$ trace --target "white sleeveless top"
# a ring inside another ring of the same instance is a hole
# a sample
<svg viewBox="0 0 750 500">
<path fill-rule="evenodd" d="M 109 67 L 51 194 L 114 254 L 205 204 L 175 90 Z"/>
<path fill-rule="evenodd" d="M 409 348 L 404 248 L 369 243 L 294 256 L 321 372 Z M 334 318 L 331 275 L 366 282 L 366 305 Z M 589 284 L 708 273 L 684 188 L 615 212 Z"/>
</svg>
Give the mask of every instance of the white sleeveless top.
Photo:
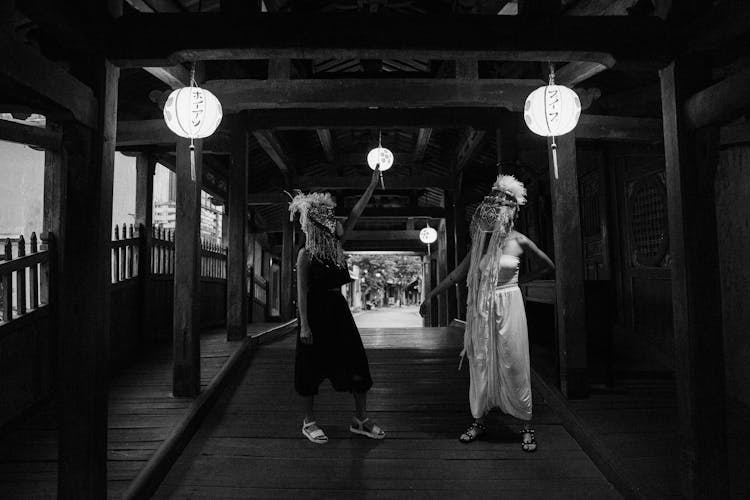
<svg viewBox="0 0 750 500">
<path fill-rule="evenodd" d="M 500 268 L 498 278 L 497 286 L 503 288 L 517 286 L 518 282 L 519 267 L 520 261 L 519 257 L 506 254 L 502 254 L 499 260 Z"/>
</svg>

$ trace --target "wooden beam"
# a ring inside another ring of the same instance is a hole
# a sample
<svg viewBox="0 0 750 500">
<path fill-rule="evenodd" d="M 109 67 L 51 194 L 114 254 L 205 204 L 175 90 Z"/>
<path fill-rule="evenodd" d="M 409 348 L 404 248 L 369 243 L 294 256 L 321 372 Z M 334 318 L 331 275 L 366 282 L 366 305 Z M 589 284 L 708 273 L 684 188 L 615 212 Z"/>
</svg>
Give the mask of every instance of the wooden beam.
<svg viewBox="0 0 750 500">
<path fill-rule="evenodd" d="M 570 87 L 573 87 L 578 84 L 608 69 L 605 65 L 596 62 L 579 61 L 569 63 L 557 70 L 555 76 L 556 83 Z"/>
<path fill-rule="evenodd" d="M 286 179 L 295 174 L 295 168 L 291 160 L 286 154 L 282 145 L 274 132 L 270 130 L 256 130 L 252 132 L 261 147 L 282 172 Z"/>
<path fill-rule="evenodd" d="M 631 142 L 638 142 L 655 144 L 663 142 L 662 121 L 656 118 L 644 118 L 598 115 L 581 115 L 575 130 L 576 138 L 583 140 L 597 140 Z M 527 127 L 523 126 L 522 130 L 524 139 L 532 138 L 541 142 L 545 139 L 532 133 Z"/>
<path fill-rule="evenodd" d="M 446 213 L 445 209 L 441 207 L 385 208 L 367 207 L 360 217 L 365 219 L 370 218 L 403 218 L 407 219 L 414 218 L 426 218 L 437 219 L 445 217 Z M 349 211 L 341 207 L 337 207 L 336 212 L 336 216 L 343 217 L 347 216 Z"/>
<path fill-rule="evenodd" d="M 143 69 L 150 74 L 169 86 L 171 89 L 176 89 L 189 86 L 190 82 L 190 75 L 188 70 L 182 65 L 173 65 L 175 66 L 163 67 L 144 67 Z"/>
<path fill-rule="evenodd" d="M 559 365 L 561 390 L 569 399 L 588 396 L 585 305 L 583 285 L 583 260 L 579 205 L 575 134 L 571 133 L 557 138 L 558 174 L 556 179 L 553 159 L 550 151 L 549 165 L 552 205 L 552 218 L 555 264 L 555 284 Z"/>
<path fill-rule="evenodd" d="M 266 109 L 253 111 L 248 118 L 248 126 L 251 130 L 266 129 L 316 129 L 320 128 L 339 129 L 406 128 L 459 128 L 467 126 L 483 129 L 493 129 L 497 122 L 498 110 L 494 108 L 480 107 L 445 107 L 395 108 L 387 106 L 375 109 Z"/>
<path fill-rule="evenodd" d="M 544 83 L 540 80 L 487 79 L 473 80 L 441 79 L 304 79 L 282 80 L 215 80 L 205 82 L 204 87 L 214 93 L 221 102 L 225 112 L 230 113 L 248 110 L 289 108 L 298 109 L 345 109 L 379 107 L 400 108 L 425 107 L 498 107 L 521 112 L 529 94 Z"/>
<path fill-rule="evenodd" d="M 0 79 L 5 79 L 32 91 L 50 102 L 54 105 L 67 111 L 79 122 L 92 129 L 97 127 L 97 102 L 91 89 L 60 66 L 44 57 L 30 47 L 3 33 L 0 37 L 0 60 L 4 61 L 0 67 Z"/>
<path fill-rule="evenodd" d="M 59 150 L 62 142 L 62 134 L 58 131 L 47 128 L 34 126 L 12 121 L 0 119 L 0 140 L 18 143 L 50 150 Z"/>
<path fill-rule="evenodd" d="M 186 139 L 180 139 L 177 144 L 176 177 L 177 187 L 175 237 L 174 302 L 173 317 L 173 396 L 178 397 L 193 397 L 200 393 L 200 270 L 201 252 L 200 229 L 202 162 L 201 140 L 195 141 L 195 150 L 194 173 L 191 166 L 190 142 Z"/>
<path fill-rule="evenodd" d="M 290 201 L 290 198 L 284 193 L 279 190 L 278 192 L 260 193 L 251 193 L 247 195 L 248 206 L 269 205 L 284 203 Z"/>
<path fill-rule="evenodd" d="M 302 189 L 365 189 L 369 182 L 370 176 L 327 177 L 323 176 L 300 176 L 292 179 L 291 187 Z M 428 175 L 418 176 L 406 176 L 384 175 L 386 189 L 393 190 L 410 189 L 432 187 L 451 190 L 456 188 L 455 184 L 451 179 L 444 176 L 432 176 Z"/>
<path fill-rule="evenodd" d="M 719 257 L 714 182 L 718 159 L 718 126 L 690 131 L 685 103 L 692 92 L 711 75 L 708 67 L 697 67 L 699 61 L 672 63 L 660 72 L 664 126 L 666 173 L 675 355 L 675 370 L 679 420 L 680 472 L 684 497 L 689 498 L 725 498 L 729 497 L 727 463 L 725 380 L 720 276 L 717 272 Z"/>
<path fill-rule="evenodd" d="M 56 373 L 59 429 L 57 497 L 63 499 L 99 499 L 107 497 L 107 441 L 109 365 L 108 359 L 110 320 L 111 278 L 112 201 L 119 69 L 100 58 L 95 64 L 96 94 L 99 98 L 98 115 L 94 121 L 96 128 L 91 130 L 77 123 L 67 122 L 63 131 L 65 172 L 62 226 L 59 275 L 53 283 L 57 288 L 55 308 L 58 352 Z"/>
<path fill-rule="evenodd" d="M 424 245 L 417 239 L 415 240 L 347 240 L 344 244 L 345 251 L 399 251 L 416 252 L 422 254 L 425 250 Z"/>
<path fill-rule="evenodd" d="M 201 15 L 137 14 L 122 17 L 116 21 L 108 42 L 108 55 L 124 66 L 162 66 L 194 60 L 229 59 L 241 60 L 282 58 L 299 59 L 357 58 L 364 59 L 396 59 L 405 57 L 437 60 L 471 58 L 483 60 L 536 61 L 593 61 L 611 67 L 615 58 L 632 59 L 665 60 L 674 37 L 667 24 L 658 18 L 612 17 L 569 17 L 547 16 L 524 18 L 517 16 L 390 16 L 388 30 L 372 30 L 372 16 L 310 12 L 238 16 L 216 13 L 205 13 Z"/>
<path fill-rule="evenodd" d="M 480 147 L 484 139 L 486 132 L 483 130 L 479 130 L 469 127 L 465 131 L 456 151 L 456 158 L 455 169 L 456 173 L 460 172 L 472 161 L 476 154 L 480 151 Z"/>
<path fill-rule="evenodd" d="M 413 155 L 413 161 L 418 163 L 423 161 L 426 149 L 429 143 L 432 132 L 432 128 L 426 128 L 422 127 L 424 128 L 420 128 L 418 132 Z"/>
<path fill-rule="evenodd" d="M 173 150 L 179 137 L 169 129 L 163 119 L 150 119 L 148 120 L 127 120 L 118 122 L 117 139 L 117 150 L 137 149 L 146 146 L 168 146 Z M 223 123 L 214 134 L 203 140 L 203 152 L 229 152 L 230 146 L 230 131 Z M 226 116 L 227 122 L 230 117 Z"/>
<path fill-rule="evenodd" d="M 234 129 L 234 133 L 232 137 L 232 149 L 230 175 L 228 188 L 229 228 L 229 237 L 227 259 L 227 340 L 243 339 L 247 334 L 248 311 L 247 298 L 247 247 L 246 243 L 248 178 L 249 160 L 248 145 L 249 137 L 247 131 L 238 124 Z"/>
<path fill-rule="evenodd" d="M 685 108 L 684 113 L 688 126 L 695 129 L 712 125 L 723 125 L 750 112 L 750 70 L 746 70 L 731 76 L 691 96 L 684 104 Z"/>
<path fill-rule="evenodd" d="M 335 159 L 334 148 L 331 133 L 329 129 L 317 129 L 316 131 L 322 148 L 325 154 L 326 160 L 332 163 L 336 160 Z"/>
<path fill-rule="evenodd" d="M 414 241 L 419 242 L 419 231 L 395 230 L 383 231 L 371 230 L 369 231 L 363 230 L 353 231 L 351 236 L 347 239 L 354 241 L 392 241 L 396 240 L 409 241 Z"/>
</svg>

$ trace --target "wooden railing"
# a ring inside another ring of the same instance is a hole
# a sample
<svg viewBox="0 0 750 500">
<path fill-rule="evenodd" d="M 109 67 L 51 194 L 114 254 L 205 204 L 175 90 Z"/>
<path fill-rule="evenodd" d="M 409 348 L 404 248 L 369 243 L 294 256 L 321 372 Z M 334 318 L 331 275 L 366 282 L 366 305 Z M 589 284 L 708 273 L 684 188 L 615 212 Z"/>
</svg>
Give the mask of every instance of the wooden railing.
<svg viewBox="0 0 750 500">
<path fill-rule="evenodd" d="M 26 252 L 26 243 L 23 235 L 18 239 L 16 257 L 13 256 L 12 241 L 8 238 L 3 246 L 2 259 L 0 263 L 0 324 L 5 324 L 47 304 L 48 291 L 49 253 L 46 249 L 39 250 L 39 244 L 36 234 L 32 233 L 29 246 L 29 253 Z"/>
<path fill-rule="evenodd" d="M 112 258 L 112 283 L 118 283 L 135 278 L 139 275 L 139 267 L 138 269 L 139 256 L 140 236 L 131 223 L 129 227 L 125 224 L 122 224 L 121 233 L 119 225 L 114 227 L 114 235 L 111 246 Z"/>
<path fill-rule="evenodd" d="M 172 275 L 174 272 L 174 252 L 175 248 L 174 243 L 174 231 L 159 227 L 154 227 L 152 232 L 151 249 L 151 273 L 154 275 Z"/>
<path fill-rule="evenodd" d="M 226 280 L 226 270 L 227 248 L 210 242 L 201 241 L 201 277 Z"/>
</svg>

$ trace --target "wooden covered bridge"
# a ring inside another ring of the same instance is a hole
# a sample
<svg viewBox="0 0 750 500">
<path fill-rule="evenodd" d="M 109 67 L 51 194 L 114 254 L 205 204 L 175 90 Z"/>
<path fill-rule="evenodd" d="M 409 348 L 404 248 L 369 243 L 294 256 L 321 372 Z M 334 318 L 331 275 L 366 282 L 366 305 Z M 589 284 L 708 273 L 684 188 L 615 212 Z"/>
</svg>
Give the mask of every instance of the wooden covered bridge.
<svg viewBox="0 0 750 500">
<path fill-rule="evenodd" d="M 0 121 L 0 139 L 44 150 L 44 225 L 0 249 L 0 498 L 289 497 L 748 498 L 748 434 L 750 367 L 750 168 L 750 6 L 739 0 L 68 0 L 0 0 L 0 111 L 14 118 Z M 422 256 L 424 286 L 433 288 L 467 253 L 470 216 L 500 171 L 520 177 L 530 192 L 518 226 L 556 261 L 556 275 L 524 285 L 531 336 L 539 453 L 523 456 L 503 417 L 494 417 L 490 439 L 463 448 L 455 438 L 468 421 L 467 374 L 454 371 L 465 313 L 465 288 L 455 287 L 433 301 L 422 329 L 405 329 L 395 324 L 362 331 L 376 381 L 370 407 L 390 436 L 378 444 L 350 439 L 334 422 L 347 422 L 349 401 L 323 392 L 321 411 L 333 442 L 318 448 L 302 440 L 291 378 L 295 321 L 295 252 L 300 231 L 289 222 L 284 189 L 333 191 L 344 216 L 370 179 L 364 157 L 380 140 L 397 158 L 359 221 L 347 250 L 400 251 Z M 521 115 L 527 95 L 546 81 L 551 64 L 558 82 L 576 90 L 584 110 L 575 131 L 556 139 L 559 175 L 555 178 L 547 140 L 527 130 Z M 189 85 L 193 68 L 196 82 L 219 97 L 225 115 L 215 135 L 196 141 L 192 168 L 189 141 L 173 135 L 161 115 L 169 91 Z M 112 188 L 115 151 L 136 157 L 136 225 L 112 229 Z M 176 230 L 167 232 L 153 224 L 153 172 L 158 162 L 176 173 Z M 221 244 L 200 241 L 202 191 L 224 206 L 226 229 Z M 440 232 L 429 256 L 417 234 L 428 223 Z M 32 114 L 44 115 L 43 127 L 26 119 Z"/>
</svg>

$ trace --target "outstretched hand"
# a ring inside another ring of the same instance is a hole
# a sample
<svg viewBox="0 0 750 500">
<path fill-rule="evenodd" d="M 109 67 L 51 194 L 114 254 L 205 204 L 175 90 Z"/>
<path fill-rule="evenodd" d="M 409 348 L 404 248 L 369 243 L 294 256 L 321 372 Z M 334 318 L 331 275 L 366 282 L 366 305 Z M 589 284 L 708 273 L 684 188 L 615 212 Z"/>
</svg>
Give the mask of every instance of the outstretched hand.
<svg viewBox="0 0 750 500">
<path fill-rule="evenodd" d="M 372 173 L 371 182 L 372 184 L 376 184 L 379 181 L 380 177 L 380 167 L 378 163 Z"/>
<path fill-rule="evenodd" d="M 419 313 L 421 317 L 425 317 L 427 313 L 429 302 L 430 301 L 426 300 L 420 304 Z"/>
</svg>

